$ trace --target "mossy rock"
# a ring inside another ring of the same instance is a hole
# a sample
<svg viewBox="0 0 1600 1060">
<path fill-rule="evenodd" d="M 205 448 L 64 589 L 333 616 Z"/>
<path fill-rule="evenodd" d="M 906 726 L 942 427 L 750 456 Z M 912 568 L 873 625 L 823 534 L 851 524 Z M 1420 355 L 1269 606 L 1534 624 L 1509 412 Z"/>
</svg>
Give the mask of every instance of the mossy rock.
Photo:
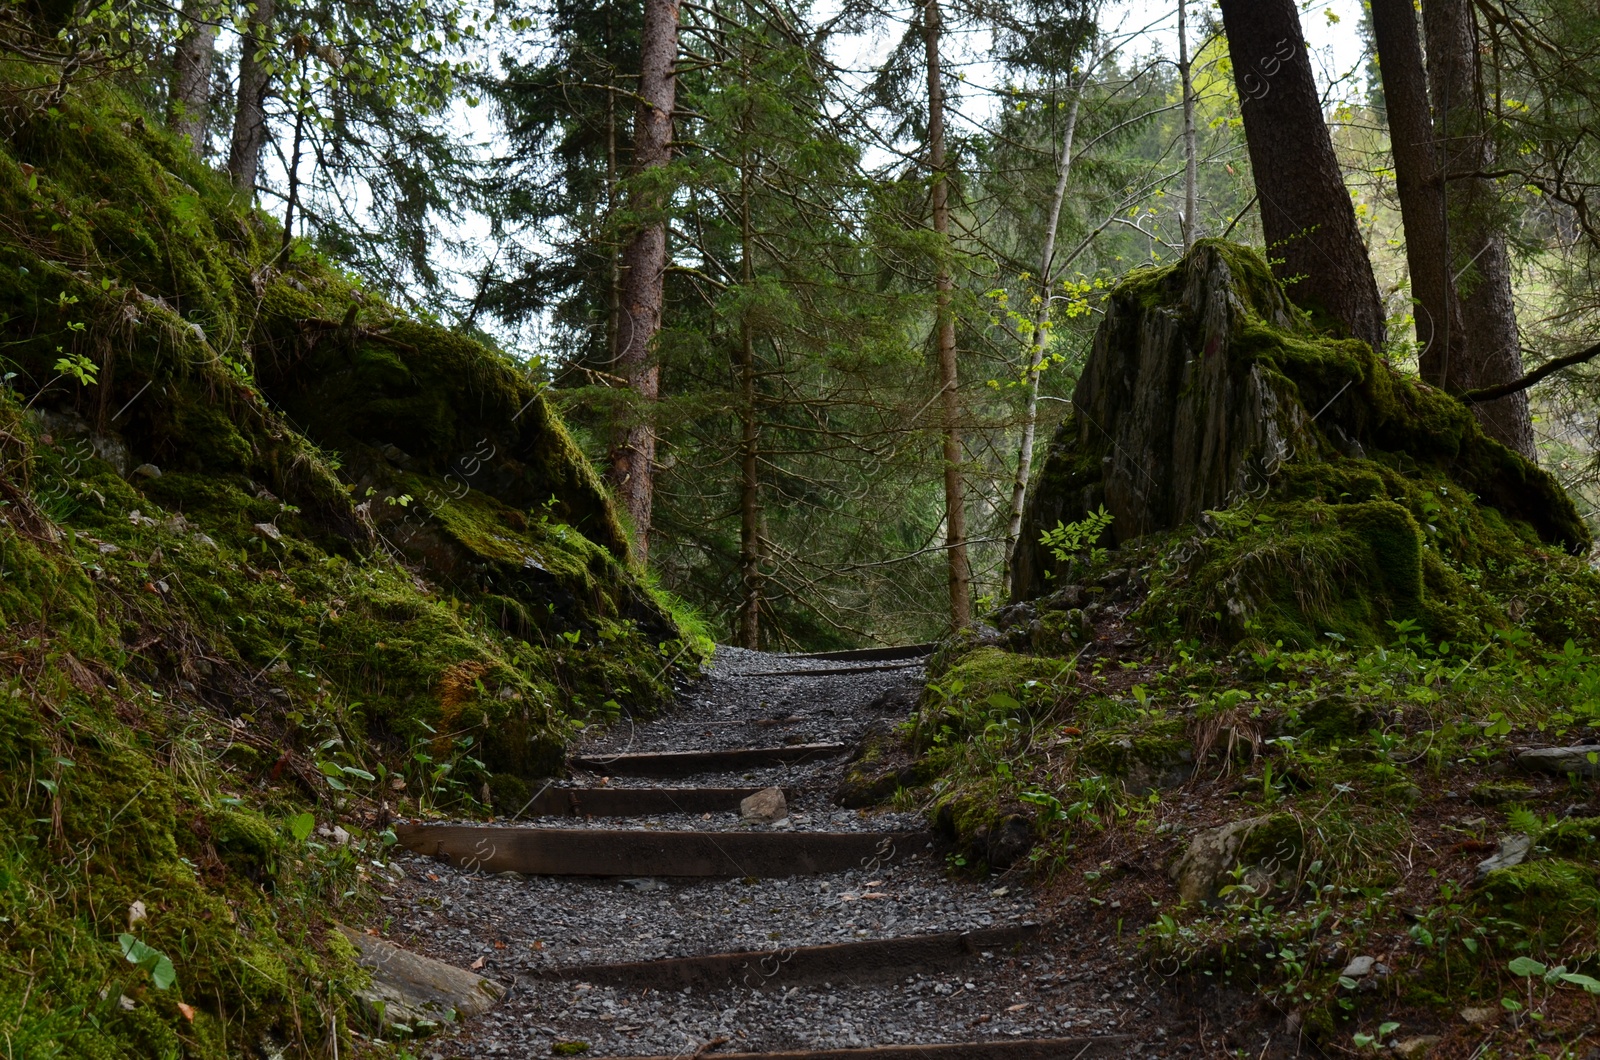
<svg viewBox="0 0 1600 1060">
<path fill-rule="evenodd" d="M 1004 801 L 999 788 L 992 783 L 979 782 L 944 795 L 934 805 L 931 816 L 935 828 L 955 846 L 966 867 L 975 871 L 1004 869 L 1018 862 L 1030 852 L 1037 840 L 1037 827 L 1032 815 L 1024 807 Z"/>
<path fill-rule="evenodd" d="M 1116 545 L 1146 548 L 1163 570 L 1141 615 L 1145 623 L 1223 641 L 1308 647 L 1332 635 L 1356 646 L 1391 643 L 1397 626 L 1436 640 L 1483 639 L 1486 630 L 1521 625 L 1557 647 L 1568 638 L 1600 646 L 1600 576 L 1582 561 L 1591 537 L 1571 500 L 1550 475 L 1484 435 L 1468 407 L 1395 371 L 1361 342 L 1325 334 L 1284 298 L 1261 257 L 1243 247 L 1203 240 L 1177 265 L 1136 271 L 1113 293 L 1073 399 L 1074 410 L 1052 439 L 1032 493 L 1013 563 L 1017 601 L 1048 593 L 1068 567 L 1038 543 L 1041 532 L 1106 505 Z"/>
<path fill-rule="evenodd" d="M 864 734 L 846 765 L 845 775 L 835 790 L 834 802 L 847 809 L 856 809 L 883 804 L 903 788 L 913 788 L 928 781 L 933 765 L 925 759 L 919 761 L 914 755 L 910 745 L 899 730 L 885 725 L 876 725 Z"/>
<path fill-rule="evenodd" d="M 271 872 L 280 843 L 279 831 L 260 813 L 243 809 L 221 809 L 210 815 L 208 822 L 213 844 L 222 860 L 230 866 L 255 878 Z"/>
<path fill-rule="evenodd" d="M 1537 790 L 1531 784 L 1515 781 L 1486 781 L 1473 787 L 1469 795 L 1472 802 L 1484 806 L 1498 806 L 1525 802 L 1536 796 Z"/>
<path fill-rule="evenodd" d="M 922 711 L 918 722 L 919 738 L 927 738 L 947 727 L 957 735 L 979 730 L 993 717 L 1022 715 L 1039 717 L 1052 711 L 1065 687 L 1074 679 L 1075 669 L 1067 660 L 1015 653 L 988 644 L 934 662 L 930 669 L 930 679 L 922 697 Z"/>
<path fill-rule="evenodd" d="M 1551 856 L 1591 862 L 1600 861 L 1600 818 L 1569 818 L 1538 834 L 1537 845 Z"/>
<path fill-rule="evenodd" d="M 667 701 L 683 636 L 624 558 L 620 525 L 596 476 L 519 367 L 480 341 L 403 315 L 276 225 L 106 80 L 87 79 L 51 110 L 19 112 L 0 141 L 0 208 L 13 223 L 0 253 L 0 326 L 13 381 L 0 394 L 0 447 L 7 469 L 0 610 L 14 669 L 30 674 L 28 697 L 0 695 L 0 774 L 58 786 L 0 785 L 0 966 L 29 969 L 23 980 L 0 970 L 0 1011 L 27 993 L 21 1019 L 0 1019 L 15 1055 L 178 1056 L 215 1060 L 290 1039 L 355 1053 L 352 954 L 326 942 L 331 910 L 368 901 L 350 857 L 377 853 L 371 833 L 338 848 L 285 842 L 277 822 L 346 798 L 315 765 L 334 760 L 364 769 L 417 770 L 417 755 L 452 768 L 433 796 L 452 812 L 470 812 L 487 776 L 505 796 L 560 767 L 562 747 L 583 722 Z M 137 935 L 177 964 L 178 984 L 156 992 L 116 945 L 134 901 L 149 907 Z M 393 555 L 377 536 L 409 517 L 445 542 L 448 563 L 435 568 Z M 59 72 L 11 64 L 0 75 L 0 94 L 31 99 L 59 81 Z M 53 369 L 63 351 L 85 353 L 99 373 L 84 387 Z M 349 773 L 357 798 L 412 799 Z"/>
<path fill-rule="evenodd" d="M 1303 740 L 1318 744 L 1350 742 L 1370 731 L 1374 726 L 1376 720 L 1373 710 L 1346 694 L 1330 694 L 1315 700 L 1299 709 L 1290 728 L 1292 734 Z"/>
<path fill-rule="evenodd" d="M 1595 866 L 1558 858 L 1542 858 L 1490 872 L 1481 885 L 1479 903 L 1485 913 L 1510 919 L 1525 930 L 1529 939 L 1542 940 L 1557 946 L 1563 945 L 1574 928 L 1584 924 L 1591 935 L 1600 897 Z"/>
<path fill-rule="evenodd" d="M 1140 795 L 1180 786 L 1189 780 L 1194 770 L 1194 749 L 1179 720 L 1173 719 L 1132 731 L 1095 732 L 1084 739 L 1079 757 L 1080 763 L 1104 775 L 1118 779 L 1129 794 Z"/>
</svg>

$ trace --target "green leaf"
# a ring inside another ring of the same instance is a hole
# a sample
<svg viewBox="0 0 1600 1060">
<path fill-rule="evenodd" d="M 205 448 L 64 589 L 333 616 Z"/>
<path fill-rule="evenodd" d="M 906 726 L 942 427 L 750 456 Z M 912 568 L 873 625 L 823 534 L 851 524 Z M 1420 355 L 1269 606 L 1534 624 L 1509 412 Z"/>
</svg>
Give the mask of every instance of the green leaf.
<svg viewBox="0 0 1600 1060">
<path fill-rule="evenodd" d="M 1520 955 L 1509 962 L 1508 968 L 1514 975 L 1529 976 L 1543 976 L 1547 970 L 1547 966 L 1530 958 Z"/>
<path fill-rule="evenodd" d="M 150 969 L 153 985 L 159 990 L 167 991 L 176 981 L 175 969 L 169 958 L 163 954 L 158 954 L 154 967 Z"/>
<path fill-rule="evenodd" d="M 304 842 L 314 830 L 315 822 L 314 815 L 310 812 L 304 812 L 288 819 L 288 823 L 291 834 L 296 842 Z"/>
<path fill-rule="evenodd" d="M 1379 1025 L 1378 1034 L 1380 1038 L 1385 1037 L 1392 1033 L 1400 1027 L 1400 1023 L 1395 1021 L 1388 1021 Z"/>
<path fill-rule="evenodd" d="M 1574 973 L 1564 973 L 1559 977 L 1563 982 L 1578 986 L 1592 994 L 1600 995 L 1600 981 L 1590 976 Z"/>
<path fill-rule="evenodd" d="M 168 990 L 176 981 L 176 973 L 173 964 L 165 954 L 149 946 L 131 934 L 124 933 L 117 937 L 126 960 L 149 971 L 153 983 L 158 990 Z"/>
</svg>

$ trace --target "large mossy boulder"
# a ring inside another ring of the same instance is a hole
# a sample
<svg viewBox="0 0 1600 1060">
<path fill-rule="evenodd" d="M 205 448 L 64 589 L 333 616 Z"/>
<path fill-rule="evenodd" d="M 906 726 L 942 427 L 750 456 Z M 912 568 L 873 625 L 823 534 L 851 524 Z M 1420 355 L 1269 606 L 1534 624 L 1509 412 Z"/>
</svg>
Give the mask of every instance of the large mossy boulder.
<svg viewBox="0 0 1600 1060">
<path fill-rule="evenodd" d="M 1422 631 L 1455 637 L 1486 624 L 1528 623 L 1548 638 L 1599 636 L 1590 607 L 1600 594 L 1600 578 L 1575 558 L 1590 548 L 1590 533 L 1555 478 L 1483 434 L 1468 407 L 1392 367 L 1362 342 L 1321 332 L 1286 297 L 1259 254 L 1237 245 L 1205 240 L 1176 265 L 1135 271 L 1113 292 L 1074 396 L 1073 410 L 1048 446 L 1014 557 L 1014 599 L 1035 599 L 1057 587 L 1070 566 L 1039 540 L 1043 533 L 1103 507 L 1113 516 L 1106 545 L 1156 544 L 1162 571 L 1147 618 L 1161 608 L 1188 631 L 1304 644 L 1328 632 L 1361 642 L 1389 638 L 1393 623 L 1413 622 Z M 1538 584 L 1552 568 L 1564 574 L 1561 583 Z"/>
</svg>

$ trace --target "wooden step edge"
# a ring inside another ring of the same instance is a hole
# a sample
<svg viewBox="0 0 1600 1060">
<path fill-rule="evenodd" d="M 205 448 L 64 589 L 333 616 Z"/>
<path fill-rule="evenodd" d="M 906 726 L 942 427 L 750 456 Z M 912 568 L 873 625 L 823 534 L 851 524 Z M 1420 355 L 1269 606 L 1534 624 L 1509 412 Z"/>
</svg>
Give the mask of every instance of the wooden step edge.
<svg viewBox="0 0 1600 1060">
<path fill-rule="evenodd" d="M 874 871 L 878 865 L 924 850 L 932 840 L 930 833 L 745 831 L 629 830 L 511 826 L 397 823 L 393 828 L 400 844 L 413 852 L 445 861 L 469 872 L 497 873 L 507 871 L 537 875 L 777 878 L 838 872 L 861 867 Z"/>
<path fill-rule="evenodd" d="M 713 989 L 731 986 L 759 989 L 825 981 L 858 981 L 903 977 L 906 973 L 963 963 L 984 952 L 1016 950 L 1047 930 L 1048 924 L 1026 923 L 996 927 L 811 946 L 736 952 L 632 962 L 622 962 L 542 968 L 525 975 L 544 981 L 577 981 L 599 985 L 679 990 L 685 988 Z"/>
<path fill-rule="evenodd" d="M 1041 1039 L 1014 1039 L 967 1042 L 877 1046 L 853 1048 L 726 1054 L 739 1060 L 1069 1060 L 1125 1053 L 1129 1043 L 1138 1040 L 1134 1035 L 1114 1034 L 1110 1035 Z M 686 1054 L 675 1056 L 635 1056 L 615 1057 L 611 1060 L 685 1060 Z M 716 1057 L 724 1054 L 709 1052 L 704 1057 Z"/>
<path fill-rule="evenodd" d="M 819 743 L 737 748 L 720 750 L 633 752 L 612 755 L 588 754 L 573 756 L 568 761 L 571 767 L 605 775 L 680 777 L 704 773 L 715 774 L 776 765 L 790 765 L 842 755 L 850 749 L 845 743 Z"/>
<path fill-rule="evenodd" d="M 572 787 L 549 787 L 541 791 L 518 812 L 517 817 L 623 817 L 680 814 L 737 813 L 742 800 L 764 788 L 751 785 L 740 787 L 694 787 L 682 788 L 594 786 Z M 783 787 L 784 799 L 790 803 L 811 792 L 806 789 Z"/>
<path fill-rule="evenodd" d="M 837 660 L 882 661 L 919 658 L 931 655 L 937 650 L 938 642 L 925 642 L 918 644 L 809 653 L 782 653 L 778 658 L 800 660 L 807 659 L 825 661 Z"/>
</svg>

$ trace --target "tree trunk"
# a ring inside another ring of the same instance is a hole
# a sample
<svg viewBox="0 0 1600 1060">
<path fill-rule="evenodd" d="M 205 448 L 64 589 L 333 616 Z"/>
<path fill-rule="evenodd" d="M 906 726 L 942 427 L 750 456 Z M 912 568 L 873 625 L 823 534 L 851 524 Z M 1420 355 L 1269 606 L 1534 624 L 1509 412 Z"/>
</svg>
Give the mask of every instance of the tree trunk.
<svg viewBox="0 0 1600 1060">
<path fill-rule="evenodd" d="M 209 21 L 210 16 L 201 0 L 185 0 L 182 11 L 183 32 L 174 50 L 168 93 L 167 123 L 174 132 L 189 139 L 192 150 L 202 157 L 206 152 L 211 83 L 218 29 Z"/>
<path fill-rule="evenodd" d="M 1325 315 L 1379 350 L 1384 341 L 1384 316 L 1375 281 L 1324 119 L 1294 0 L 1220 0 L 1232 59 L 1269 259 L 1296 304 Z"/>
<path fill-rule="evenodd" d="M 293 239 L 293 226 L 300 193 L 299 168 L 301 160 L 305 122 L 305 101 L 301 100 L 297 109 L 287 177 L 288 181 L 288 191 L 282 239 L 282 247 L 287 248 Z"/>
<path fill-rule="evenodd" d="M 751 650 L 760 649 L 760 618 L 763 590 L 760 520 L 761 511 L 756 386 L 755 338 L 747 306 L 741 312 L 739 362 L 741 433 L 740 453 L 741 461 L 741 526 L 740 551 L 742 598 L 740 612 L 740 645 Z M 748 297 L 754 282 L 754 248 L 751 202 L 752 161 L 746 152 L 740 161 L 741 282 Z"/>
<path fill-rule="evenodd" d="M 229 174 L 235 188 L 253 197 L 259 178 L 260 161 L 267 134 L 264 106 L 271 79 L 269 68 L 262 60 L 261 54 L 270 44 L 276 0 L 256 0 L 255 8 L 249 16 L 246 32 L 241 43 L 237 102 L 228 163 Z"/>
<path fill-rule="evenodd" d="M 1446 179 L 1448 262 L 1460 299 L 1466 341 L 1465 363 L 1442 372 L 1445 387 L 1456 393 L 1510 382 L 1522 376 L 1521 353 L 1504 235 L 1497 222 L 1499 203 L 1492 181 L 1479 177 Z M 1473 10 L 1469 0 L 1425 0 L 1423 15 L 1435 124 L 1444 145 L 1442 162 L 1445 174 L 1482 172 L 1493 167 L 1493 147 L 1485 131 Z M 1473 406 L 1485 433 L 1532 460 L 1536 453 L 1526 392 Z"/>
<path fill-rule="evenodd" d="M 627 424 L 618 431 L 611 456 L 610 483 L 633 523 L 633 558 L 642 566 L 647 563 L 652 510 L 653 472 L 657 440 L 650 412 L 659 395 L 660 371 L 653 346 L 661 325 L 666 263 L 666 223 L 660 215 L 670 201 L 660 188 L 647 186 L 633 190 L 631 206 L 644 219 L 626 243 L 621 260 L 621 333 L 618 344 L 617 371 L 627 379 L 634 401 Z M 679 6 L 677 0 L 645 0 L 638 113 L 635 126 L 633 172 L 637 177 L 664 166 L 670 161 L 673 115 L 675 104 Z"/>
<path fill-rule="evenodd" d="M 1451 365 L 1459 371 L 1465 362 L 1466 338 L 1460 307 L 1451 281 L 1446 227 L 1445 182 L 1430 111 L 1420 34 L 1411 0 L 1371 0 L 1371 15 L 1404 228 L 1407 263 L 1416 305 L 1415 322 L 1422 378 L 1432 385 L 1457 390 L 1446 376 Z"/>
<path fill-rule="evenodd" d="M 929 162 L 931 178 L 932 218 L 940 255 L 936 279 L 937 355 L 941 387 L 946 539 L 951 626 L 960 630 L 971 622 L 971 576 L 966 542 L 961 443 L 959 429 L 960 403 L 959 399 L 952 275 L 948 256 L 950 219 L 944 122 L 944 98 L 940 57 L 941 15 L 937 0 L 927 0 L 924 24 L 929 106 Z"/>
<path fill-rule="evenodd" d="M 1184 208 L 1181 230 L 1184 249 L 1186 252 L 1198 237 L 1198 163 L 1192 66 L 1188 50 L 1186 9 L 1189 0 L 1180 0 L 1178 10 L 1179 73 L 1183 108 L 1183 143 L 1185 159 Z"/>
<path fill-rule="evenodd" d="M 1045 239 L 1041 252 L 1038 279 L 1038 300 L 1033 313 L 1022 432 L 1011 498 L 1010 517 L 1008 522 L 1000 599 L 1008 599 L 1011 591 L 1012 559 L 1016 541 L 1021 532 L 1036 436 L 1040 370 L 1045 343 L 1053 278 L 1055 250 L 1060 218 L 1070 173 L 1075 132 L 1083 90 L 1088 74 L 1075 89 L 1066 118 L 1055 187 L 1046 220 Z"/>
</svg>

